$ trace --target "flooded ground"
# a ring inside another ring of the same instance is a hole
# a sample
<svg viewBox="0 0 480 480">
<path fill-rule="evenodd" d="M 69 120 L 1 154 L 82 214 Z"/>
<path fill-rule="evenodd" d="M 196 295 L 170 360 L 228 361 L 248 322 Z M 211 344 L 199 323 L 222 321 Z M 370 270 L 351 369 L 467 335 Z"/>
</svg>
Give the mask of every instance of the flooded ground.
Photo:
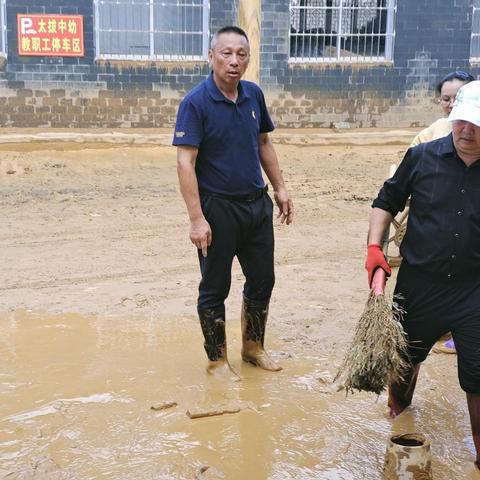
<svg viewBox="0 0 480 480">
<path fill-rule="evenodd" d="M 195 322 L 182 319 L 138 319 L 86 317 L 75 315 L 48 316 L 18 310 L 2 317 L 0 435 L 0 472 L 6 479 L 41 478 L 138 478 L 183 479 L 201 478 L 250 479 L 380 479 L 387 438 L 394 432 L 420 431 L 432 438 L 435 478 L 463 478 L 462 462 L 468 464 L 473 454 L 463 396 L 458 389 L 442 385 L 442 372 L 452 376 L 453 357 L 437 357 L 429 363 L 414 409 L 402 415 L 393 423 L 385 417 L 385 398 L 362 394 L 346 397 L 330 383 L 335 373 L 331 360 L 307 349 L 301 357 L 286 354 L 277 338 L 271 342 L 275 358 L 283 363 L 284 371 L 278 374 L 266 373 L 240 362 L 238 322 L 232 322 L 228 333 L 231 340 L 232 363 L 242 376 L 243 381 L 226 384 L 204 375 L 204 353 L 198 348 L 199 332 Z M 208 418 L 190 419 L 185 412 L 192 409 L 214 410 L 223 407 L 240 407 L 240 413 Z M 151 405 L 174 400 L 178 405 L 162 411 L 152 411 Z"/>
<path fill-rule="evenodd" d="M 291 227 L 277 225 L 276 285 L 266 339 L 274 358 L 285 368 L 279 374 L 261 371 L 240 361 L 240 300 L 242 279 L 238 265 L 234 267 L 232 290 L 227 305 L 227 330 L 230 360 L 244 380 L 225 384 L 206 376 L 200 329 L 194 314 L 198 275 L 195 254 L 188 241 L 185 211 L 176 186 L 174 150 L 167 147 L 113 147 L 52 145 L 51 149 L 28 147 L 2 147 L 0 181 L 2 224 L 0 231 L 0 330 L 0 479 L 117 479 L 342 480 L 381 479 L 386 445 L 390 435 L 415 431 L 430 437 L 435 480 L 480 478 L 472 467 L 474 452 L 464 394 L 458 386 L 455 355 L 431 354 L 425 363 L 412 407 L 393 421 L 385 416 L 386 395 L 357 394 L 346 397 L 332 382 L 367 296 L 363 259 L 369 205 L 390 165 L 399 159 L 404 146 L 276 147 L 299 214 Z M 240 409 L 238 413 L 193 420 L 186 415 L 188 409 Z M 170 400 L 178 405 L 156 412 L 149 407 Z"/>
</svg>

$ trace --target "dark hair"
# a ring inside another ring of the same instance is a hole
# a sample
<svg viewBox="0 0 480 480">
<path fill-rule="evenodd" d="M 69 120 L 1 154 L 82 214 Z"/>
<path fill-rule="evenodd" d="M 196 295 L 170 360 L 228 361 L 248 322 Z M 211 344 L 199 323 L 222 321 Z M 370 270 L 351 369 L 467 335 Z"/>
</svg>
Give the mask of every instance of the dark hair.
<svg viewBox="0 0 480 480">
<path fill-rule="evenodd" d="M 461 70 L 457 70 L 450 73 L 445 76 L 436 86 L 436 90 L 439 95 L 441 94 L 441 90 L 444 84 L 445 83 L 456 79 L 461 81 L 465 83 L 465 84 L 475 80 L 475 78 L 469 73 Z"/>
<path fill-rule="evenodd" d="M 220 28 L 212 37 L 212 39 L 210 44 L 210 48 L 214 49 L 213 48 L 215 45 L 216 41 L 221 34 L 226 33 L 235 33 L 244 37 L 247 41 L 247 43 L 249 42 L 248 37 L 246 33 L 242 28 L 235 26 L 230 25 Z"/>
</svg>

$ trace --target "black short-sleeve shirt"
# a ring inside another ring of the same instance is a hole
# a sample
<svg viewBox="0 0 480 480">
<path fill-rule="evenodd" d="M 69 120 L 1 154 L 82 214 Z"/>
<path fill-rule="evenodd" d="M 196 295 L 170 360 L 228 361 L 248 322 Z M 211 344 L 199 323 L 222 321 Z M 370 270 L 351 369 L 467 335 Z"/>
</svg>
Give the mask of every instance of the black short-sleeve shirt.
<svg viewBox="0 0 480 480">
<path fill-rule="evenodd" d="M 400 252 L 408 264 L 421 267 L 430 272 L 446 278 L 453 278 L 465 275 L 471 272 L 480 272 L 480 160 L 467 167 L 457 154 L 451 134 L 446 137 L 416 146 L 409 149 L 393 177 L 385 182 L 372 206 L 386 210 L 394 216 L 405 207 L 407 199 L 411 195 L 411 201 L 406 233 L 400 248 Z"/>
</svg>

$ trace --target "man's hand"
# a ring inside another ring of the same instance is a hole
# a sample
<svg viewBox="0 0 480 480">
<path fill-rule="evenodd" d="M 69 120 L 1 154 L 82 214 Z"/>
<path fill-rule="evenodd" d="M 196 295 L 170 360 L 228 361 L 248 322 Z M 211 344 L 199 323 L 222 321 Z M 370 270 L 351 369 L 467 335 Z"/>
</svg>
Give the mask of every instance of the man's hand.
<svg viewBox="0 0 480 480">
<path fill-rule="evenodd" d="M 391 275 L 391 270 L 387 262 L 384 254 L 382 250 L 381 245 L 377 244 L 369 244 L 367 248 L 367 256 L 365 264 L 365 267 L 368 273 L 368 283 L 370 287 L 371 285 L 374 273 L 377 268 L 382 268 L 386 273 L 387 277 Z"/>
<path fill-rule="evenodd" d="M 293 220 L 294 210 L 292 201 L 289 197 L 287 192 L 284 188 L 274 192 L 274 198 L 279 210 L 277 217 L 281 219 L 281 223 L 286 223 L 288 226 Z"/>
<path fill-rule="evenodd" d="M 190 224 L 190 240 L 198 249 L 202 251 L 202 255 L 207 258 L 207 248 L 211 245 L 212 241 L 212 234 L 211 229 L 209 224 L 203 216 L 197 220 L 192 220 Z"/>
</svg>

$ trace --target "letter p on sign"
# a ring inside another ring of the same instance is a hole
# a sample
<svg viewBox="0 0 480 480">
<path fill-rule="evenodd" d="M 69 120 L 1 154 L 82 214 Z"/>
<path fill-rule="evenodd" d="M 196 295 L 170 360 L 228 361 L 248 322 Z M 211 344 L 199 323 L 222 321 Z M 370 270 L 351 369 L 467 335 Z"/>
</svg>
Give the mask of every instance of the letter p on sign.
<svg viewBox="0 0 480 480">
<path fill-rule="evenodd" d="M 38 32 L 32 28 L 33 24 L 33 20 L 31 18 L 23 17 L 20 20 L 20 27 L 21 33 L 22 35 L 29 34 L 35 34 Z"/>
</svg>

